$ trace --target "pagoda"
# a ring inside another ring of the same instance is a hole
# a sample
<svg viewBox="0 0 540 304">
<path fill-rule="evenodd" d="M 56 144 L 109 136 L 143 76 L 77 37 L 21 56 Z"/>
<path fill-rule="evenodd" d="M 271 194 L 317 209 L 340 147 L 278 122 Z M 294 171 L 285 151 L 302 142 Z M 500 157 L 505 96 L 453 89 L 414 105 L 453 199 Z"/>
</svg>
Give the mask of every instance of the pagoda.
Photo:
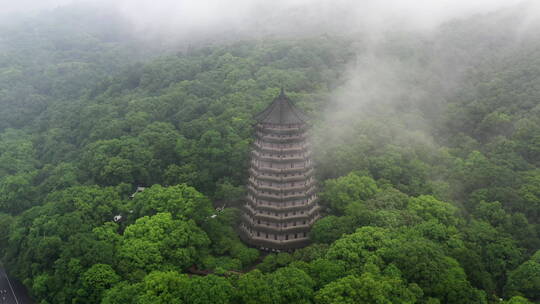
<svg viewBox="0 0 540 304">
<path fill-rule="evenodd" d="M 264 250 L 275 251 L 288 251 L 305 246 L 309 243 L 309 232 L 313 223 L 320 217 L 316 185 L 310 147 L 307 136 L 307 117 L 299 109 L 294 106 L 282 89 L 280 95 L 263 111 L 255 116 L 255 139 L 252 150 L 246 201 L 243 207 L 242 221 L 240 227 L 240 235 L 246 243 Z"/>
</svg>

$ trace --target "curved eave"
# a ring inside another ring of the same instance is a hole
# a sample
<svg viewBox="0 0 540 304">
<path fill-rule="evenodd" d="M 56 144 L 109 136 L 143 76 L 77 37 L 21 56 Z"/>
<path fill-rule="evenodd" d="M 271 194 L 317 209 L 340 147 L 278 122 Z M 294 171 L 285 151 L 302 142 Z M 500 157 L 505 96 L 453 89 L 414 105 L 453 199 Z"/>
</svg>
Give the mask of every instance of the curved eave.
<svg viewBox="0 0 540 304">
<path fill-rule="evenodd" d="M 308 116 L 295 106 L 286 95 L 282 91 L 280 95 L 264 110 L 255 115 L 254 118 L 258 123 L 281 124 L 285 125 L 288 124 L 306 124 L 308 120 Z"/>
</svg>

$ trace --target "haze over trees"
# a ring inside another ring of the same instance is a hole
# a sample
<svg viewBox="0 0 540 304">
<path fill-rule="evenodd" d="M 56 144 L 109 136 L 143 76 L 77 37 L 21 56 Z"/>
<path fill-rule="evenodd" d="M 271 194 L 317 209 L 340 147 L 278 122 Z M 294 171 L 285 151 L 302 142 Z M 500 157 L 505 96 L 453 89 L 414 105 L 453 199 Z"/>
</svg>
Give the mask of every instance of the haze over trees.
<svg viewBox="0 0 540 304">
<path fill-rule="evenodd" d="M 333 303 L 502 303 L 540 303 L 540 46 L 537 29 L 519 28 L 524 13 L 519 7 L 447 22 L 425 35 L 413 32 L 387 32 L 376 45 L 366 34 L 351 35 L 321 34 L 283 36 L 202 38 L 192 45 L 151 44 L 134 34 L 126 20 L 106 11 L 82 6 L 70 6 L 0 26 L 0 257 L 10 275 L 24 283 L 37 303 L 138 303 Z M 278 93 L 282 85 L 291 99 L 312 117 L 312 136 L 324 217 L 313 226 L 310 246 L 291 253 L 263 253 L 240 242 L 236 232 L 245 189 L 254 114 L 263 109 Z M 148 187 L 130 199 L 137 186 Z"/>
</svg>

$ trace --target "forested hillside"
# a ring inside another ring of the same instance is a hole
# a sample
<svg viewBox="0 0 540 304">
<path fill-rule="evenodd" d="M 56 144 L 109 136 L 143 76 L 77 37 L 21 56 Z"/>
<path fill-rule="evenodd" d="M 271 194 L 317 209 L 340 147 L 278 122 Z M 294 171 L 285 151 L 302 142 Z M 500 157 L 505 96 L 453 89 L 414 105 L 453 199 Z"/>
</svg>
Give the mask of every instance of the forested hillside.
<svg viewBox="0 0 540 304">
<path fill-rule="evenodd" d="M 368 55 L 366 37 L 321 35 L 311 37 L 246 39 L 165 51 L 143 46 L 128 32 L 127 24 L 101 12 L 71 9 L 38 16 L 0 29 L 0 61 L 0 257 L 8 272 L 26 285 L 37 303 L 315 303 L 319 304 L 372 303 L 540 303 L 540 45 L 531 33 L 513 39 L 516 16 L 495 14 L 450 22 L 429 37 L 388 38 Z M 254 114 L 265 108 L 282 88 L 312 118 L 312 135 L 324 217 L 313 226 L 311 246 L 289 253 L 264 253 L 241 243 L 235 231 L 245 190 Z M 193 275 L 194 269 L 207 270 L 210 275 Z M 148 188 L 129 198 L 139 185 Z"/>
</svg>

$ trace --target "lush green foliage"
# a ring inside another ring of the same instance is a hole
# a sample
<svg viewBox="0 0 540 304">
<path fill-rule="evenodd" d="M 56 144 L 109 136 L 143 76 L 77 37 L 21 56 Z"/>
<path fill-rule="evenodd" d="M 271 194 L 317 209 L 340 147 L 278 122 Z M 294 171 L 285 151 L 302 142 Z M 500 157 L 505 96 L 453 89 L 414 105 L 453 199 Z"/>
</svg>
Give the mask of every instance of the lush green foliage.
<svg viewBox="0 0 540 304">
<path fill-rule="evenodd" d="M 74 11 L 55 11 L 52 25 L 44 15 L 0 33 L 10 47 L 0 46 L 0 256 L 11 274 L 21 280 L 40 303 L 273 303 L 486 303 L 490 302 L 521 303 L 540 301 L 540 93 L 540 48 L 533 43 L 502 50 L 477 42 L 486 60 L 473 64 L 455 90 L 435 102 L 439 74 L 426 67 L 419 75 L 407 74 L 415 82 L 423 81 L 436 92 L 403 97 L 403 104 L 367 103 L 360 114 L 353 106 L 341 110 L 347 114 L 330 120 L 322 113 L 336 105 L 328 100 L 350 80 L 345 72 L 362 42 L 351 38 L 267 39 L 196 48 L 134 64 L 127 57 L 146 58 L 131 52 L 134 41 L 124 34 L 121 24 L 108 24 L 81 32 L 72 29 Z M 252 116 L 274 98 L 282 85 L 293 100 L 313 117 L 313 143 L 321 188 L 320 196 L 325 216 L 314 225 L 311 235 L 314 244 L 291 253 L 262 253 L 241 243 L 236 234 L 252 135 Z M 479 50 L 454 43 L 483 33 L 481 28 L 472 31 L 474 19 L 440 30 L 433 52 L 444 46 L 464 58 L 475 57 Z M 380 51 L 405 64 L 422 62 L 428 45 L 414 39 L 406 42 L 391 39 Z M 91 13 L 81 21 L 92 24 Z M 130 198 L 138 186 L 147 187 Z M 471 29 L 463 39 L 461 28 Z M 27 36 L 29 26 L 38 32 Z"/>
</svg>

